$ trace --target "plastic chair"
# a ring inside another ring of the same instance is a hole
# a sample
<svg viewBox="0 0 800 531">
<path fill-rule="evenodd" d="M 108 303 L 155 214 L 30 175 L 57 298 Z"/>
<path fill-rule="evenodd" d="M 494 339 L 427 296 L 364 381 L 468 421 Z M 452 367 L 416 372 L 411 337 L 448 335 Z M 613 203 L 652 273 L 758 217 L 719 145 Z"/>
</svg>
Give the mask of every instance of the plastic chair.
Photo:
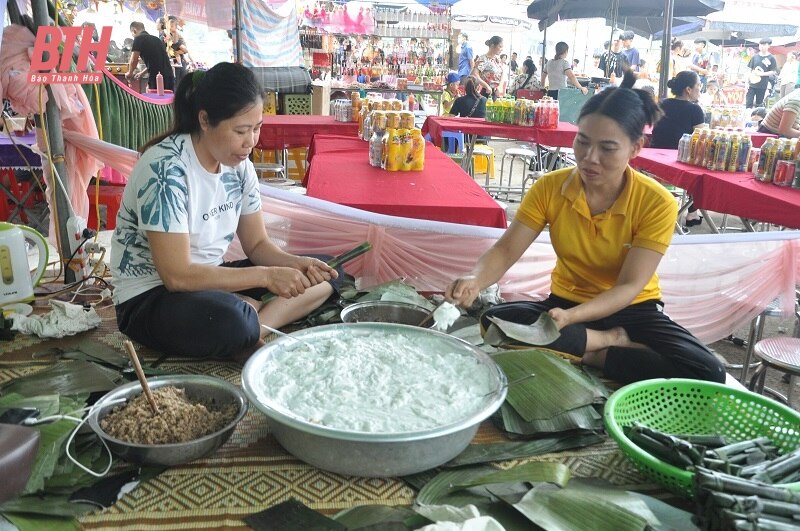
<svg viewBox="0 0 800 531">
<path fill-rule="evenodd" d="M 727 365 L 725 369 L 741 369 L 741 374 L 740 381 L 743 385 L 747 385 L 748 375 L 748 370 L 752 367 L 751 362 L 757 343 L 761 341 L 763 334 L 767 317 L 782 317 L 781 300 L 775 299 L 759 314 L 751 321 L 747 342 L 747 348 L 742 365 Z M 800 291 L 796 291 L 795 298 L 795 323 L 793 334 L 795 338 L 800 337 Z"/>
<path fill-rule="evenodd" d="M 460 132 L 443 131 L 441 135 L 442 140 L 442 150 L 446 153 L 451 154 L 464 152 L 465 144 L 464 134 Z"/>
<path fill-rule="evenodd" d="M 488 185 L 489 178 L 495 178 L 494 153 L 494 149 L 486 145 L 476 145 L 473 152 L 473 173 L 484 173 L 486 176 L 486 185 Z"/>
<path fill-rule="evenodd" d="M 530 167 L 532 161 L 536 159 L 537 154 L 534 150 L 523 147 L 517 147 L 506 149 L 501 160 L 501 167 L 500 180 L 501 186 L 505 175 L 504 169 L 507 157 L 510 157 L 508 181 L 510 186 L 512 180 L 514 163 L 519 158 L 523 163 L 523 172 L 526 167 Z"/>
<path fill-rule="evenodd" d="M 116 217 L 121 204 L 124 188 L 124 186 L 112 185 L 100 185 L 99 204 L 106 207 L 106 217 L 105 222 L 102 226 L 97 218 L 97 204 L 95 192 L 95 185 L 93 184 L 88 187 L 89 207 L 89 212 L 87 222 L 87 227 L 95 229 L 99 231 L 103 229 L 114 229 L 116 224 Z"/>
</svg>

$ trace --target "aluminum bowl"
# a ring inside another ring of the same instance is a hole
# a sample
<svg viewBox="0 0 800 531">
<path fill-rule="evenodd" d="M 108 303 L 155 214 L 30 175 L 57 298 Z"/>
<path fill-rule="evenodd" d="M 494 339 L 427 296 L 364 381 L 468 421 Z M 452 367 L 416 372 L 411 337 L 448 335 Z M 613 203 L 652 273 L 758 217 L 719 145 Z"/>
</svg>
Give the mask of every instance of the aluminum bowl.
<svg viewBox="0 0 800 531">
<path fill-rule="evenodd" d="M 143 393 L 139 381 L 126 384 L 111 391 L 98 400 L 89 418 L 89 425 L 96 434 L 104 440 L 114 454 L 125 461 L 141 465 L 172 466 L 186 463 L 200 458 L 212 453 L 228 440 L 237 424 L 244 416 L 248 408 L 248 400 L 240 388 L 221 379 L 209 376 L 197 375 L 171 375 L 160 377 L 148 378 L 148 384 L 153 390 L 166 386 L 173 386 L 184 389 L 189 399 L 215 402 L 222 405 L 233 403 L 238 405 L 238 413 L 232 422 L 220 430 L 197 439 L 180 443 L 153 445 L 131 443 L 112 437 L 102 430 L 99 423 L 112 409 L 120 404 L 110 403 L 119 399 L 131 399 Z"/>
<path fill-rule="evenodd" d="M 412 326 L 382 323 L 348 323 L 322 326 L 299 331 L 271 342 L 257 351 L 243 367 L 242 386 L 252 405 L 266 415 L 271 432 L 285 449 L 298 458 L 318 468 L 345 475 L 372 477 L 394 477 L 416 473 L 436 467 L 450 460 L 463 451 L 473 438 L 481 422 L 494 413 L 506 399 L 507 379 L 501 368 L 484 352 L 470 344 L 441 332 Z M 284 409 L 268 400 L 262 400 L 264 393 L 260 372 L 269 357 L 298 346 L 294 338 L 313 343 L 321 339 L 346 332 L 358 335 L 380 332 L 401 332 L 408 335 L 435 335 L 456 351 L 470 354 L 483 364 L 489 366 L 496 379 L 495 391 L 487 395 L 480 410 L 454 423 L 422 431 L 397 433 L 366 433 L 326 427 L 286 413 Z"/>
<path fill-rule="evenodd" d="M 367 301 L 352 304 L 346 307 L 340 313 L 341 320 L 345 323 L 371 322 L 380 323 L 391 323 L 416 326 L 430 315 L 430 311 L 423 307 L 414 304 L 388 301 Z M 431 318 L 427 327 L 433 326 L 434 322 Z"/>
</svg>

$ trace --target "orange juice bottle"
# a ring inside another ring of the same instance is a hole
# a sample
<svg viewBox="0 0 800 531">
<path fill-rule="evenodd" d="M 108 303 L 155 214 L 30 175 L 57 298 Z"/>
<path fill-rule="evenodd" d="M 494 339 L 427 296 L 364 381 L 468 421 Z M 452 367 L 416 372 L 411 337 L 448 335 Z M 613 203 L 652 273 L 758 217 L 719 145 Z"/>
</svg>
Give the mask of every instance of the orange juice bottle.
<svg viewBox="0 0 800 531">
<path fill-rule="evenodd" d="M 411 152 L 412 156 L 411 167 L 411 171 L 423 171 L 425 159 L 425 141 L 419 129 L 415 128 L 411 130 Z"/>
</svg>

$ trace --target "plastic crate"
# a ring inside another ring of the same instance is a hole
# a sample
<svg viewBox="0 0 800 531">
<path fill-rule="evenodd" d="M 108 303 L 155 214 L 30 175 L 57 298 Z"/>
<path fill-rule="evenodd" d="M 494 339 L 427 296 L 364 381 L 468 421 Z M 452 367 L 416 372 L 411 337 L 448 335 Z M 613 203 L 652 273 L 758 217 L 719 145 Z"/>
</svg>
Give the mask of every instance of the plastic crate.
<svg viewBox="0 0 800 531">
<path fill-rule="evenodd" d="M 284 115 L 310 115 L 312 107 L 312 99 L 310 94 L 282 94 L 281 99 L 282 107 Z"/>
<path fill-rule="evenodd" d="M 724 436 L 732 443 L 767 435 L 785 454 L 800 447 L 800 413 L 761 395 L 716 383 L 686 379 L 652 379 L 628 385 L 613 393 L 604 407 L 604 422 L 609 435 L 618 443 L 622 451 L 638 469 L 651 479 L 680 495 L 692 497 L 694 493 L 693 479 L 694 473 L 668 464 L 653 456 L 632 442 L 623 432 L 623 426 L 629 426 L 637 421 L 651 428 L 671 434 L 698 435 L 714 434 Z M 775 485 L 794 489 L 800 488 L 800 483 Z"/>
</svg>

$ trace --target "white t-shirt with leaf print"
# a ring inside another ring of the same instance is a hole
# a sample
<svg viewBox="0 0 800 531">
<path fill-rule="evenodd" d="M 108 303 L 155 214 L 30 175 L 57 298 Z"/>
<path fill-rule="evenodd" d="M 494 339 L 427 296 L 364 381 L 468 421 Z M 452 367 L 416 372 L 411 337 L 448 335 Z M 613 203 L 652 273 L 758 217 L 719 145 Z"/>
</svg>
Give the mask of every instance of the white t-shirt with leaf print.
<svg viewBox="0 0 800 531">
<path fill-rule="evenodd" d="M 114 288 L 114 304 L 120 304 L 163 283 L 155 267 L 146 231 L 189 234 L 192 263 L 219 265 L 235 234 L 241 216 L 261 211 L 261 201 L 257 177 L 252 163 L 247 159 L 235 167 L 222 165 L 219 173 L 211 173 L 202 167 L 195 152 L 190 135 L 183 134 L 169 136 L 143 154 L 134 168 L 125 188 L 112 240 L 111 265 Z"/>
</svg>

